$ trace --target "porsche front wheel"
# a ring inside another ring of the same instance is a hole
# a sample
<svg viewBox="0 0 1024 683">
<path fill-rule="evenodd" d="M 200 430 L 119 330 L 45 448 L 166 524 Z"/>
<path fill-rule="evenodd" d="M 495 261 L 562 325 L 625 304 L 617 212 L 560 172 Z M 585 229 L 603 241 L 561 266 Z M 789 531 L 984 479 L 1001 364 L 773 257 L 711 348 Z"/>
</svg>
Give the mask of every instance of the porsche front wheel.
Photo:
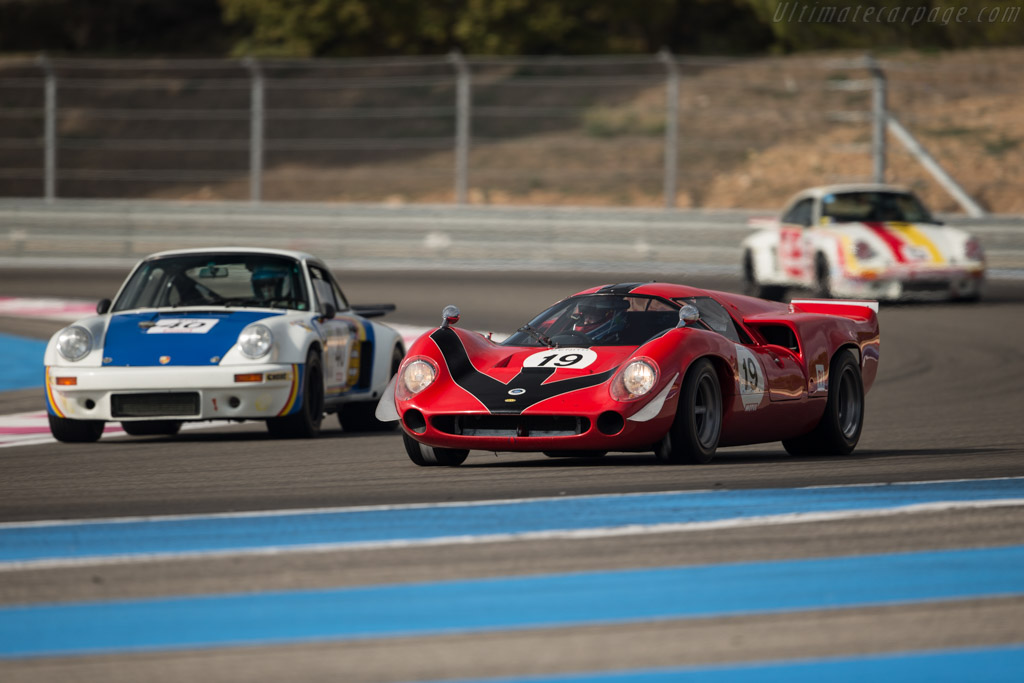
<svg viewBox="0 0 1024 683">
<path fill-rule="evenodd" d="M 864 409 L 864 391 L 860 367 L 854 354 L 847 349 L 837 353 L 830 364 L 828 394 L 824 413 L 819 423 L 811 433 L 796 438 L 782 441 L 785 448 L 791 455 L 847 455 L 853 452 L 859 440 L 863 425 Z"/>
<path fill-rule="evenodd" d="M 465 449 L 452 449 L 429 446 L 418 442 L 403 431 L 403 442 L 409 458 L 418 466 L 448 466 L 453 467 L 461 465 L 467 459 L 469 451 Z"/>
<path fill-rule="evenodd" d="M 655 451 L 658 458 L 664 462 L 675 463 L 706 464 L 712 460 L 717 449 L 723 417 L 721 390 L 718 377 L 711 362 L 702 358 L 693 364 L 686 375 L 681 389 L 676 417 L 668 432 L 657 445 Z"/>
<path fill-rule="evenodd" d="M 104 422 L 100 420 L 75 420 L 48 415 L 51 434 L 58 441 L 70 443 L 86 443 L 98 441 L 104 432 Z"/>
<path fill-rule="evenodd" d="M 273 436 L 281 438 L 313 438 L 319 435 L 324 412 L 324 380 L 319 352 L 311 349 L 307 356 L 302 382 L 301 404 L 297 412 L 283 417 L 273 418 L 266 421 L 268 430 Z"/>
<path fill-rule="evenodd" d="M 758 279 L 752 253 L 748 251 L 744 253 L 743 266 L 743 291 L 746 295 L 769 300 L 781 301 L 785 295 L 786 291 L 785 287 L 774 285 L 762 285 Z"/>
</svg>

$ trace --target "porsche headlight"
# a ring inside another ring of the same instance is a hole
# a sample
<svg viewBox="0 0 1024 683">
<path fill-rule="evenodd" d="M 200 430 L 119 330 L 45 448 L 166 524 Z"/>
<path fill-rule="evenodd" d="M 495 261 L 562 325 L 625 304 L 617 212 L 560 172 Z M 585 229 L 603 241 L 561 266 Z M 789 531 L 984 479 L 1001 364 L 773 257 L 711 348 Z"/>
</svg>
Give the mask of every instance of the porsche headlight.
<svg viewBox="0 0 1024 683">
<path fill-rule="evenodd" d="M 426 358 L 418 357 L 407 363 L 402 370 L 399 387 L 399 398 L 408 399 L 425 389 L 437 378 L 437 367 Z"/>
<path fill-rule="evenodd" d="M 245 356 L 252 359 L 257 359 L 266 355 L 271 349 L 273 345 L 273 336 L 269 328 L 261 324 L 255 324 L 247 327 L 239 335 L 237 344 L 241 353 Z"/>
<path fill-rule="evenodd" d="M 88 330 L 82 327 L 76 326 L 72 326 L 67 328 L 59 333 L 56 343 L 56 347 L 60 355 L 69 361 L 75 362 L 82 359 L 91 351 L 93 342 L 92 336 Z"/>
<path fill-rule="evenodd" d="M 622 401 L 640 398 L 650 392 L 656 384 L 659 376 L 657 365 L 653 360 L 645 358 L 632 360 L 620 373 L 612 385 L 612 394 L 614 399 Z"/>
</svg>

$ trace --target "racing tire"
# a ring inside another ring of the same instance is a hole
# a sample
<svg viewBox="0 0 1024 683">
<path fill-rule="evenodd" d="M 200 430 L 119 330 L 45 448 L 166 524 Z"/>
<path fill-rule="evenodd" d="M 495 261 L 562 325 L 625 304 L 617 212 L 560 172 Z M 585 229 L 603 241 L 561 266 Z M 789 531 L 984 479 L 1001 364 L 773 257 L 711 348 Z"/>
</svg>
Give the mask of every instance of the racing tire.
<svg viewBox="0 0 1024 683">
<path fill-rule="evenodd" d="M 723 417 L 723 405 L 719 380 L 711 361 L 705 358 L 695 362 L 687 372 L 681 388 L 676 416 L 666 435 L 656 446 L 655 453 L 660 461 L 675 464 L 706 464 L 712 460 L 717 450 Z"/>
<path fill-rule="evenodd" d="M 383 422 L 374 417 L 378 401 L 374 400 L 348 403 L 343 405 L 338 411 L 337 416 L 339 424 L 345 432 L 391 432 L 396 429 L 398 423 L 393 421 Z M 397 373 L 402 361 L 404 354 L 400 346 L 395 346 L 392 352 L 389 380 Z"/>
<path fill-rule="evenodd" d="M 604 457 L 608 451 L 592 450 L 568 450 L 566 451 L 544 451 L 543 454 L 550 458 L 595 458 Z"/>
<path fill-rule="evenodd" d="M 272 436 L 280 438 L 314 438 L 319 435 L 324 413 L 324 381 L 320 355 L 316 350 L 309 350 L 304 369 L 302 402 L 298 412 L 282 417 L 268 419 L 266 422 L 268 430 Z"/>
<path fill-rule="evenodd" d="M 123 422 L 120 423 L 123 430 L 128 434 L 132 436 L 173 436 L 179 433 L 183 421 L 175 420 L 147 420 L 145 421 Z"/>
<path fill-rule="evenodd" d="M 72 443 L 90 443 L 98 441 L 103 434 L 105 422 L 101 420 L 73 420 L 52 415 L 48 415 L 50 432 L 55 439 L 61 442 Z"/>
<path fill-rule="evenodd" d="M 783 441 L 784 448 L 792 455 L 847 455 L 853 452 L 859 440 L 863 426 L 864 410 L 864 390 L 860 368 L 853 353 L 848 350 L 842 350 L 833 359 L 830 365 L 828 396 L 824 413 L 819 423 L 811 433 Z"/>
<path fill-rule="evenodd" d="M 786 291 L 786 287 L 775 285 L 762 285 L 757 279 L 756 273 L 751 252 L 748 251 L 744 253 L 743 266 L 743 293 L 753 297 L 776 301 L 782 301 Z"/>
<path fill-rule="evenodd" d="M 819 298 L 829 299 L 833 297 L 831 281 L 831 268 L 824 254 L 818 253 L 815 259 L 815 296 Z"/>
<path fill-rule="evenodd" d="M 422 444 L 403 431 L 403 442 L 407 453 L 411 461 L 419 466 L 442 466 L 455 467 L 460 465 L 468 458 L 469 449 L 454 449 L 435 447 Z"/>
</svg>

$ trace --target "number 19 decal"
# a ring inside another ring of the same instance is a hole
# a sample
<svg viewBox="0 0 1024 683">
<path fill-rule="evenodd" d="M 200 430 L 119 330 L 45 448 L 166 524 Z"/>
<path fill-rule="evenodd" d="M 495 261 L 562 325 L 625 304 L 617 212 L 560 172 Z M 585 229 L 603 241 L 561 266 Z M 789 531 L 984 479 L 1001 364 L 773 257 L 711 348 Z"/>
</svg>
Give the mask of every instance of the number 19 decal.
<svg viewBox="0 0 1024 683">
<path fill-rule="evenodd" d="M 564 368 L 581 369 L 587 367 L 597 360 L 597 354 L 589 348 L 552 348 L 532 354 L 523 363 L 523 367 L 550 368 Z"/>
<path fill-rule="evenodd" d="M 743 346 L 736 345 L 738 374 L 740 395 L 745 411 L 756 410 L 763 400 L 766 387 L 764 375 L 757 360 L 752 352 Z"/>
</svg>

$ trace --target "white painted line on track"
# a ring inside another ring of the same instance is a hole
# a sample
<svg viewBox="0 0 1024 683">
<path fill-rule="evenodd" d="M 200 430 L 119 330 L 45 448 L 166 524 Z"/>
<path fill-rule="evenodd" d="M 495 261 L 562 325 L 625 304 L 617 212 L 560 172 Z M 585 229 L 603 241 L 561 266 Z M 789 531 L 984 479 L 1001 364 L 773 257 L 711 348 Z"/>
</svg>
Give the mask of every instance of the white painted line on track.
<svg viewBox="0 0 1024 683">
<path fill-rule="evenodd" d="M 608 493 L 477 500 L 308 508 L 296 508 L 231 512 L 73 519 L 37 520 L 13 522 L 0 522 L 0 530 L 33 527 L 68 527 L 78 525 L 207 520 L 254 519 L 259 518 L 352 513 L 483 507 L 490 506 L 531 504 L 546 502 L 584 501 L 596 499 L 643 498 L 680 495 L 692 495 L 721 493 L 723 489 L 704 489 L 646 492 Z M 877 482 L 804 486 L 790 489 L 794 491 L 807 491 L 877 487 L 882 488 L 914 487 L 925 485 L 941 485 L 945 484 L 1024 481 L 1024 477 L 1005 477 L 966 478 L 897 482 Z M 741 491 L 744 489 L 727 489 L 733 491 Z"/>
<path fill-rule="evenodd" d="M 561 540 L 588 540 L 619 537 L 758 527 L 890 517 L 927 513 L 997 508 L 1024 507 L 1024 498 L 926 503 L 896 507 L 803 513 L 794 513 L 757 517 L 747 517 L 710 521 L 570 529 L 560 529 L 502 534 L 465 535 L 416 539 L 402 539 L 288 546 L 270 546 L 225 550 L 135 554 L 4 562 L 0 562 L 0 572 L 109 565 L 130 565 L 160 562 L 255 557 L 276 557 L 299 554 L 378 550 L 394 550 L 425 547 L 460 546 L 501 543 Z"/>
</svg>

